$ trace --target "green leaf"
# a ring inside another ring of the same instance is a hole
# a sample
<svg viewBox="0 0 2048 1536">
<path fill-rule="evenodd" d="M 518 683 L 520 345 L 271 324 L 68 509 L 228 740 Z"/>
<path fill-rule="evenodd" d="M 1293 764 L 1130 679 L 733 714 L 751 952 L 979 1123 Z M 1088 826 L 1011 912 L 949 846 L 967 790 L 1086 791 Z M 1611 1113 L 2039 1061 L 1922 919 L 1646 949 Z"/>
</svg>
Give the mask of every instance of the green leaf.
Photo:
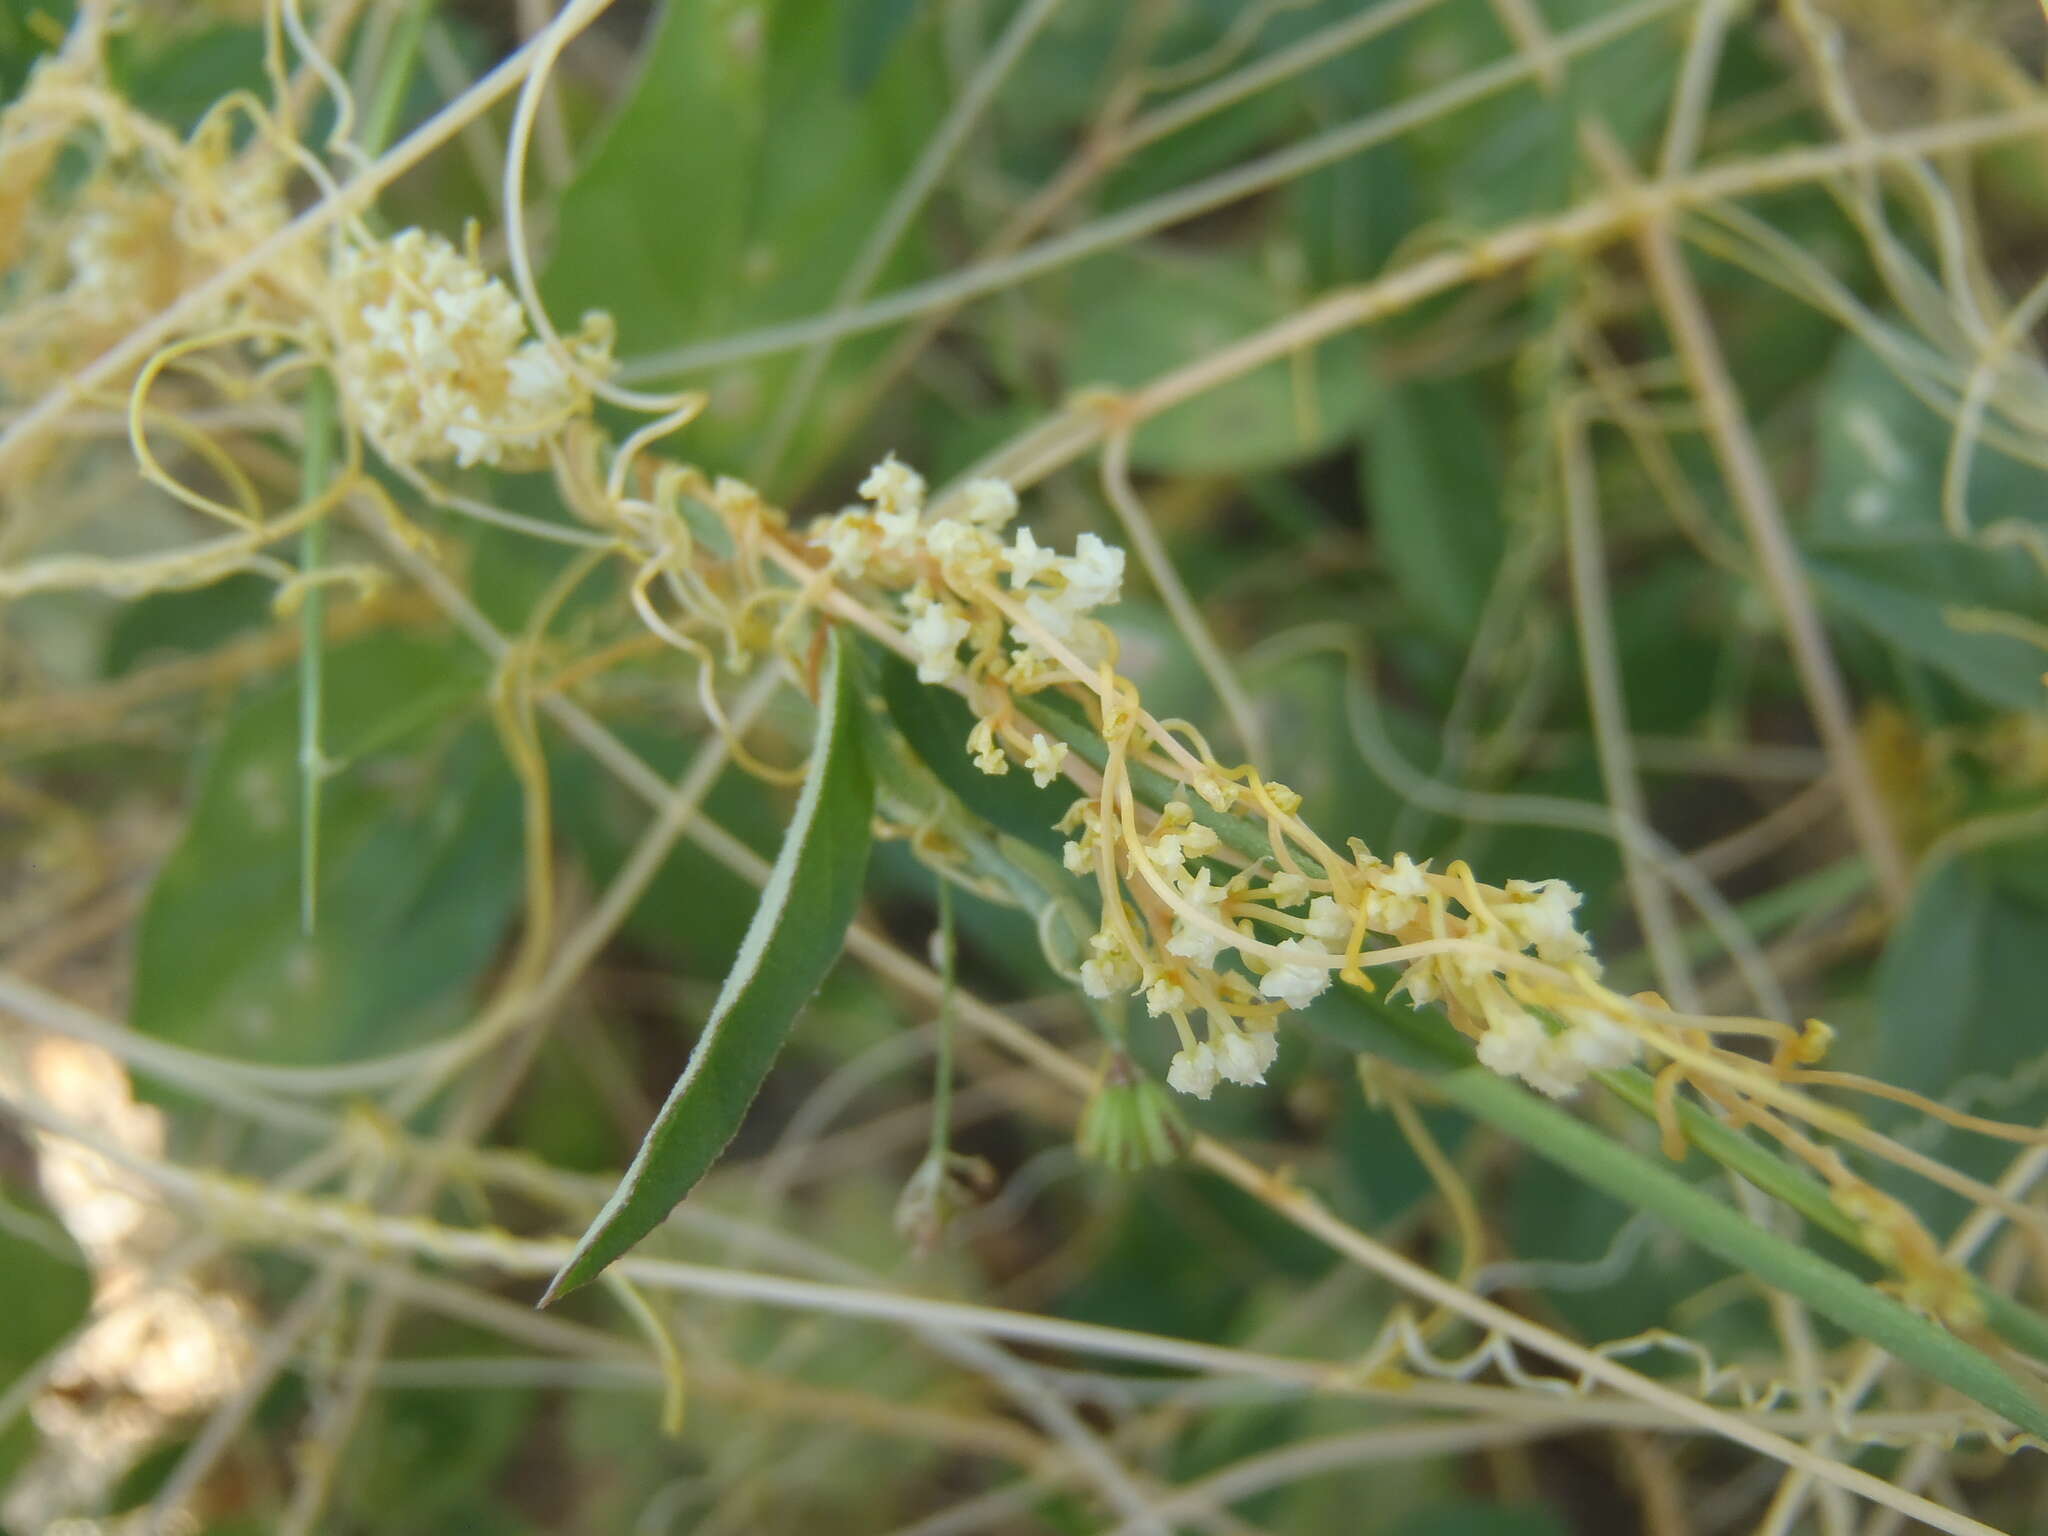
<svg viewBox="0 0 2048 1536">
<path fill-rule="evenodd" d="M 259 696 L 240 709 L 211 755 L 180 843 L 158 873 L 139 927 L 131 1021 L 141 1031 L 191 1047 L 273 1064 L 324 1064 L 419 1043 L 425 1010 L 448 1001 L 490 961 L 519 890 L 518 792 L 489 731 L 479 724 L 430 744 L 427 733 L 476 696 L 477 674 L 450 645 L 381 634 L 337 649 L 327 658 L 327 742 L 349 765 L 327 784 L 323 811 L 322 924 L 311 939 L 300 933 L 297 914 L 298 860 L 293 812 L 298 749 L 295 691 L 286 686 Z"/>
<path fill-rule="evenodd" d="M 183 136 L 224 97 L 238 91 L 260 94 L 265 88 L 262 30 L 256 26 L 227 23 L 161 39 L 115 34 L 109 41 L 110 64 L 123 96 L 148 114 L 164 120 Z"/>
<path fill-rule="evenodd" d="M 623 342 L 630 350 L 663 345 L 713 329 L 740 268 L 752 179 L 750 162 L 762 128 L 762 59 L 758 9 L 739 0 L 668 4 L 642 54 L 641 76 L 589 161 L 561 197 L 560 232 L 546 276 L 549 302 L 570 322 L 584 308 L 604 308 L 631 317 Z"/>
<path fill-rule="evenodd" d="M 1923 875 L 1906 919 L 1890 938 L 1877 971 L 1879 1056 L 1875 1075 L 1940 1098 L 1969 1074 L 2009 1077 L 2015 1065 L 2039 1057 L 2044 1044 L 2040 1028 L 2039 985 L 2041 956 L 2048 953 L 2048 904 L 2008 875 L 2007 866 L 2048 857 L 2048 844 L 2038 840 L 1941 862 Z"/>
<path fill-rule="evenodd" d="M 1841 345 L 1826 372 L 1818 405 L 1818 474 L 1806 532 L 1810 542 L 1831 548 L 1910 544 L 1929 535 L 1944 535 L 1941 495 L 1952 431 L 1951 424 L 1920 400 L 1877 352 L 1860 339 L 1850 338 Z M 2048 522 L 2048 473 L 1980 441 L 1967 485 L 1969 511 L 1978 526 L 2013 517 Z"/>
<path fill-rule="evenodd" d="M 919 0 L 862 0 L 847 7 L 840 21 L 842 71 L 847 89 L 857 94 L 867 92 L 881 73 L 893 49 L 916 15 Z"/>
<path fill-rule="evenodd" d="M 914 25 L 894 39 L 869 86 L 857 92 L 846 83 L 841 9 L 834 0 L 677 0 L 666 6 L 645 49 L 642 74 L 602 140 L 561 199 L 554 250 L 543 284 L 549 304 L 567 323 L 591 307 L 621 318 L 621 353 L 633 356 L 828 309 L 845 271 L 916 158 L 944 105 L 935 80 L 936 28 Z M 692 432 L 693 454 L 708 463 L 756 451 L 759 425 L 776 407 L 792 358 L 774 358 L 712 378 L 712 404 Z M 834 390 L 850 386 L 889 339 L 875 336 L 838 347 L 806 428 L 822 427 Z M 923 244 L 913 232 L 876 284 L 886 290 L 925 270 Z"/>
<path fill-rule="evenodd" d="M 1363 473 L 1376 539 L 1399 588 L 1422 621 L 1455 639 L 1469 640 L 1474 633 L 1504 545 L 1499 512 L 1502 479 L 1497 448 L 1483 399 L 1471 379 L 1414 380 L 1389 393 L 1368 428 Z"/>
<path fill-rule="evenodd" d="M 798 805 L 744 941 L 692 1053 L 625 1176 L 542 1297 L 542 1306 L 591 1279 L 658 1225 L 699 1180 L 731 1140 L 800 1012 L 820 986 L 839 954 L 860 896 L 871 840 L 873 785 L 861 737 L 863 720 L 851 640 L 836 631 L 821 692 L 819 725 Z"/>
<path fill-rule="evenodd" d="M 913 668 L 901 658 L 875 649 L 883 697 L 895 727 L 925 766 L 969 811 L 1003 832 L 1044 851 L 1057 854 L 1064 839 L 1053 829 L 1072 800 L 1058 782 L 1043 789 L 1015 765 L 1005 775 L 991 776 L 974 767 L 964 744 L 977 719 L 965 701 L 948 689 L 919 683 Z"/>
<path fill-rule="evenodd" d="M 121 607 L 109 628 L 100 665 L 103 677 L 123 676 L 153 661 L 211 650 L 245 633 L 274 622 L 271 606 L 276 584 L 254 575 L 238 575 L 200 588 L 149 593 Z"/>
<path fill-rule="evenodd" d="M 2019 638 L 1972 628 L 1972 614 L 2007 614 L 2033 620 L 2048 609 L 2048 579 L 2022 548 L 1993 549 L 1959 540 L 1944 526 L 1941 496 L 1953 428 L 1918 398 L 1867 343 L 1853 339 L 1843 344 L 1828 371 L 1819 402 L 1819 473 L 1804 536 L 1815 581 L 1835 609 L 1883 640 L 1995 705 L 2035 711 L 2048 701 L 2040 682 L 2048 656 Z M 1980 441 L 1967 480 L 1967 507 L 1974 527 L 2048 521 L 2048 472 Z"/>
<path fill-rule="evenodd" d="M 1254 269 L 1249 258 L 1147 251 L 1107 255 L 1085 263 L 1074 274 L 1073 327 L 1066 368 L 1070 386 L 1133 387 L 1195 360 L 1285 316 L 1300 299 Z M 1354 431 L 1374 395 L 1372 375 L 1362 363 L 1366 342 L 1353 333 L 1323 345 L 1300 359 L 1282 359 L 1196 396 L 1147 423 L 1133 440 L 1132 461 L 1139 468 L 1191 473 L 1244 472 L 1294 463 L 1327 450 Z"/>
<path fill-rule="evenodd" d="M 0 1310 L 0 1382 L 13 1382 L 68 1336 L 87 1317 L 91 1302 L 91 1282 L 86 1262 L 68 1235 L 39 1202 L 33 1207 L 17 1201 L 17 1190 L 10 1185 L 0 1219 L 0 1274 L 6 1277 L 7 1306 Z M 4 1486 L 34 1443 L 34 1432 L 24 1414 L 0 1433 L 0 1488 Z"/>
<path fill-rule="evenodd" d="M 2042 680 L 2048 653 L 2016 636 L 1969 628 L 1971 614 L 2037 615 L 2048 610 L 2048 582 L 2023 549 L 1985 550 L 1934 534 L 1917 543 L 1887 548 L 1834 550 L 1825 558 L 1809 555 L 1807 564 L 1820 590 L 1836 610 L 1991 704 L 2031 712 L 2048 704 Z"/>
</svg>

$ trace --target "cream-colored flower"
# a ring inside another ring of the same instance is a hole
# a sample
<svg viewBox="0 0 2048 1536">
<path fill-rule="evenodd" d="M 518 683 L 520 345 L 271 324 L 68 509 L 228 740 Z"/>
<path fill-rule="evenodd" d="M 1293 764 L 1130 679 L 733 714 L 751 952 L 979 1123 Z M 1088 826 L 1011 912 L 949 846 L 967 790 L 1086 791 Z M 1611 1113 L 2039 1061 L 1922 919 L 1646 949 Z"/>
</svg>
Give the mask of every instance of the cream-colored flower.
<svg viewBox="0 0 2048 1536">
<path fill-rule="evenodd" d="M 1294 1008 L 1304 1007 L 1328 988 L 1331 973 L 1321 965 L 1287 959 L 1271 966 L 1261 980 L 1259 990 L 1264 996 L 1279 1000 Z M 1313 951 L 1299 939 L 1287 939 L 1274 946 L 1276 950 L 1289 955 Z"/>
<path fill-rule="evenodd" d="M 444 238 L 413 228 L 385 241 L 347 247 L 335 262 L 327 312 L 335 343 L 334 373 L 356 419 L 387 460 L 403 466 L 452 459 L 458 463 L 524 467 L 538 463 L 548 438 L 591 409 L 588 389 L 563 360 L 539 340 L 526 338 L 526 315 L 509 288 Z M 608 316 L 592 312 L 566 344 L 583 369 L 600 374 L 611 370 L 612 325 Z"/>
<path fill-rule="evenodd" d="M 1213 1048 L 1206 1043 L 1179 1052 L 1172 1058 L 1167 1075 L 1168 1086 L 1177 1091 L 1205 1100 L 1211 1097 L 1219 1077 L 1219 1066 Z"/>
<path fill-rule="evenodd" d="M 992 530 L 1001 530 L 1017 515 L 1019 503 L 1016 491 L 1007 481 L 984 477 L 968 481 L 960 490 L 961 516 L 970 522 Z"/>
<path fill-rule="evenodd" d="M 970 732 L 967 745 L 975 766 L 983 773 L 998 776 L 1008 772 L 1010 765 L 1008 757 L 998 743 L 993 723 L 985 719 L 978 722 Z"/>
<path fill-rule="evenodd" d="M 1269 1030 L 1246 1032 L 1231 1025 L 1212 1032 L 1213 1050 L 1220 1076 L 1245 1087 L 1262 1083 L 1278 1051 L 1277 1033 Z"/>
<path fill-rule="evenodd" d="M 904 634 L 916 654 L 918 681 L 929 684 L 945 683 L 960 671 L 956 648 L 969 634 L 969 621 L 938 600 L 927 600 Z"/>
<path fill-rule="evenodd" d="M 1070 748 L 1064 741 L 1051 741 L 1041 733 L 1034 733 L 1031 739 L 1031 748 L 1024 760 L 1024 767 L 1032 773 L 1035 784 L 1041 788 L 1049 787 L 1059 776 Z"/>
<path fill-rule="evenodd" d="M 1151 982 L 1145 989 L 1144 998 L 1149 1014 L 1156 1017 L 1167 1015 L 1183 1010 L 1187 1001 L 1185 989 L 1169 974 L 1162 974 Z"/>
</svg>

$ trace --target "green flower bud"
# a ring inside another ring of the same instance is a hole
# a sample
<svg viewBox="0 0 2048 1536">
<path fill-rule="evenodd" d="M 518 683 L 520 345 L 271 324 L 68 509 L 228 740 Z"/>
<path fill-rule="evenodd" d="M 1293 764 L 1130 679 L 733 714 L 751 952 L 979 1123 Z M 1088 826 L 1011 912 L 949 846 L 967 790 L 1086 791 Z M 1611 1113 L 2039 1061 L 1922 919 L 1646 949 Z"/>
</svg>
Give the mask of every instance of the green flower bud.
<svg viewBox="0 0 2048 1536">
<path fill-rule="evenodd" d="M 1083 1157 L 1120 1172 L 1129 1173 L 1173 1163 L 1186 1153 L 1190 1138 L 1177 1106 L 1165 1087 L 1142 1073 L 1124 1052 L 1113 1053 L 1105 1079 L 1085 1109 L 1077 1135 L 1078 1149 Z"/>
</svg>

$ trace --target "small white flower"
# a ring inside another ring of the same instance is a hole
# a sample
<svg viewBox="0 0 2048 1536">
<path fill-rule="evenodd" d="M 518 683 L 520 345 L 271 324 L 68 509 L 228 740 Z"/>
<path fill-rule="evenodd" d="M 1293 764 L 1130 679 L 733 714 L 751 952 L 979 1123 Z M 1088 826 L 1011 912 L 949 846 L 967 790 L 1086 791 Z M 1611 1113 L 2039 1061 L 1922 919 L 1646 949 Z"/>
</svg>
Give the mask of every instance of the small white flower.
<svg viewBox="0 0 2048 1536">
<path fill-rule="evenodd" d="M 847 511 L 826 521 L 811 534 L 811 542 L 827 550 L 831 570 L 836 574 L 853 578 L 861 577 L 879 548 L 879 531 L 871 517 L 861 511 Z"/>
<path fill-rule="evenodd" d="M 1182 1010 L 1186 1004 L 1186 994 L 1184 988 L 1169 976 L 1164 974 L 1157 978 L 1145 989 L 1144 998 L 1150 1016 L 1161 1016 Z"/>
<path fill-rule="evenodd" d="M 1501 1007 L 1488 1010 L 1487 1027 L 1477 1046 L 1477 1056 L 1481 1064 L 1502 1075 L 1519 1077 L 1538 1064 L 1547 1040 L 1541 1024 L 1534 1016 L 1519 1008 Z"/>
<path fill-rule="evenodd" d="M 1083 962 L 1079 968 L 1079 974 L 1085 994 L 1096 1000 L 1105 1000 L 1118 994 L 1117 978 L 1113 968 L 1098 959 L 1092 958 Z"/>
<path fill-rule="evenodd" d="M 1204 1100 L 1210 1098 L 1218 1080 L 1219 1070 L 1214 1051 L 1207 1043 L 1177 1053 L 1172 1059 L 1167 1076 L 1168 1086 L 1179 1092 Z"/>
<path fill-rule="evenodd" d="M 1418 866 L 1406 853 L 1397 853 L 1385 881 L 1386 887 L 1392 894 L 1423 902 L 1428 898 L 1431 888 L 1427 877 L 1429 860 Z"/>
<path fill-rule="evenodd" d="M 1007 481 L 984 477 L 969 481 L 961 488 L 962 516 L 970 522 L 992 529 L 1002 529 L 1016 516 L 1019 504 L 1016 491 Z"/>
<path fill-rule="evenodd" d="M 1587 1072 L 1613 1070 L 1633 1063 L 1640 1055 L 1640 1041 L 1631 1031 L 1617 1021 L 1590 1008 L 1571 1008 L 1564 1011 L 1568 1029 L 1558 1041 Z"/>
<path fill-rule="evenodd" d="M 1190 926 L 1185 921 L 1177 920 L 1165 947 L 1169 953 L 1188 960 L 1199 966 L 1211 966 L 1227 940 L 1207 929 Z"/>
<path fill-rule="evenodd" d="M 1088 995 L 1099 1000 L 1131 991 L 1140 979 L 1138 968 L 1118 936 L 1106 929 L 1091 936 L 1090 945 L 1093 955 L 1079 967 L 1084 989 Z"/>
<path fill-rule="evenodd" d="M 1058 674 L 1050 658 L 1030 645 L 1023 645 L 1010 650 L 1004 681 L 1013 691 L 1028 692 L 1055 678 Z"/>
<path fill-rule="evenodd" d="M 1370 883 L 1365 902 L 1366 918 L 1369 927 L 1379 932 L 1395 933 L 1408 926 L 1423 914 L 1431 889 L 1427 876 L 1427 862 L 1419 866 L 1405 853 L 1399 853 L 1390 867 L 1379 867 L 1368 870 Z"/>
<path fill-rule="evenodd" d="M 1393 991 L 1404 991 L 1415 1006 L 1422 1008 L 1444 996 L 1441 962 L 1445 956 L 1424 956 L 1407 966 Z"/>
<path fill-rule="evenodd" d="M 997 776 L 1007 773 L 1010 765 L 1009 760 L 996 739 L 993 723 L 987 720 L 980 720 L 970 732 L 967 747 L 977 769 L 986 774 Z"/>
<path fill-rule="evenodd" d="M 987 531 L 956 519 L 942 519 L 925 530 L 925 549 L 939 562 L 942 573 L 956 588 L 969 586 L 992 575 L 1001 554 L 1001 547 Z"/>
<path fill-rule="evenodd" d="M 910 514 L 913 522 L 922 511 L 926 488 L 924 479 L 915 470 L 904 464 L 892 452 L 873 468 L 859 487 L 859 494 L 881 510 Z"/>
<path fill-rule="evenodd" d="M 1071 642 L 1075 634 L 1078 616 L 1063 603 L 1054 601 L 1039 593 L 1033 592 L 1025 598 L 1023 606 L 1025 614 L 1042 629 L 1058 641 Z M 1035 643 L 1031 636 L 1019 632 L 1015 637 L 1019 643 L 1028 646 Z"/>
<path fill-rule="evenodd" d="M 1213 1042 L 1214 1055 L 1220 1075 L 1231 1082 L 1248 1086 L 1263 1083 L 1266 1071 L 1277 1053 L 1277 1036 L 1268 1030 L 1249 1035 L 1235 1028 L 1223 1029 Z"/>
<path fill-rule="evenodd" d="M 1024 767 L 1032 773 L 1035 784 L 1041 788 L 1049 787 L 1058 778 L 1069 750 L 1067 743 L 1050 741 L 1041 733 L 1033 733 L 1031 748 L 1024 761 Z"/>
<path fill-rule="evenodd" d="M 1012 589 L 1024 587 L 1039 576 L 1056 562 L 1058 557 L 1053 551 L 1038 545 L 1031 529 L 1027 526 L 1018 528 L 1006 553 Z"/>
<path fill-rule="evenodd" d="M 1308 900 L 1312 892 L 1310 882 L 1302 875 L 1289 871 L 1281 871 L 1274 874 L 1269 883 L 1273 901 L 1280 909 L 1293 908 Z"/>
<path fill-rule="evenodd" d="M 1229 894 L 1228 888 L 1212 884 L 1210 871 L 1205 867 L 1198 870 L 1192 878 L 1184 878 L 1178 884 L 1178 892 L 1187 901 L 1199 909 L 1218 909 Z"/>
<path fill-rule="evenodd" d="M 930 601 L 906 631 L 906 636 L 917 655 L 917 675 L 920 682 L 931 684 L 945 683 L 959 671 L 957 647 L 967 637 L 970 626 L 966 619 L 955 614 L 942 603 Z"/>
<path fill-rule="evenodd" d="M 1290 960 L 1273 965 L 1261 980 L 1259 989 L 1262 995 L 1282 1001 L 1292 1008 L 1304 1007 L 1328 988 L 1330 978 L 1328 970 L 1320 966 Z M 1300 939 L 1288 939 L 1273 947 L 1288 955 L 1312 951 Z"/>
<path fill-rule="evenodd" d="M 914 552 L 922 526 L 920 513 L 916 510 L 895 510 L 885 506 L 878 506 L 873 518 L 879 537 L 880 548 L 891 552 L 907 554 Z"/>
<path fill-rule="evenodd" d="M 1330 896 L 1317 896 L 1311 904 L 1305 932 L 1308 937 L 1319 942 L 1322 948 L 1329 951 L 1343 951 L 1348 945 L 1353 924 L 1352 915 Z"/>
<path fill-rule="evenodd" d="M 1077 540 L 1075 555 L 1060 564 L 1067 583 L 1065 598 L 1076 609 L 1086 609 L 1114 602 L 1119 598 L 1126 556 L 1121 548 L 1109 545 L 1093 533 L 1083 532 Z"/>
<path fill-rule="evenodd" d="M 526 408 L 541 412 L 550 408 L 573 389 L 570 380 L 556 356 L 542 346 L 530 344 L 506 360 L 510 396 Z"/>
<path fill-rule="evenodd" d="M 1577 929 L 1572 915 L 1582 901 L 1580 894 L 1564 881 L 1554 879 L 1535 883 L 1511 879 L 1505 888 L 1508 899 L 1493 908 L 1503 925 L 1522 943 L 1533 947 L 1544 961 L 1561 965 L 1589 952 L 1590 944 Z"/>
<path fill-rule="evenodd" d="M 480 462 L 494 462 L 496 445 L 492 434 L 482 427 L 459 421 L 449 423 L 444 429 L 444 438 L 449 447 L 453 449 L 458 467 L 469 468 Z"/>
<path fill-rule="evenodd" d="M 1082 839 L 1065 842 L 1062 847 L 1062 863 L 1068 871 L 1078 876 L 1084 876 L 1094 869 L 1093 832 L 1089 831 Z"/>
</svg>

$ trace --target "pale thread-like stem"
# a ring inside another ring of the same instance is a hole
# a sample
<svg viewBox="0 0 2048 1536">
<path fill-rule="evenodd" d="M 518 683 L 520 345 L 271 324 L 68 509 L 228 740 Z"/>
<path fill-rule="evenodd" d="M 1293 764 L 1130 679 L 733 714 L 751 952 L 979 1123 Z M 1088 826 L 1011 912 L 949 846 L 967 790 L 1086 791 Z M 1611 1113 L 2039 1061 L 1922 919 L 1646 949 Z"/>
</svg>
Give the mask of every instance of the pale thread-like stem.
<svg viewBox="0 0 2048 1536">
<path fill-rule="evenodd" d="M 1705 421 L 1706 430 L 1786 635 L 1817 729 L 1841 787 L 1852 826 L 1871 863 L 1881 896 L 1895 916 L 1903 911 L 1910 894 L 1911 870 L 1858 737 L 1848 694 L 1833 657 L 1800 556 L 1791 538 L 1778 496 L 1697 289 L 1667 217 L 1645 213 L 1631 232 Z M 1604 136 L 1590 135 L 1588 144 L 1624 197 L 1638 192 L 1630 169 Z"/>
<path fill-rule="evenodd" d="M 1017 11 L 948 112 L 876 222 L 834 293 L 833 310 L 844 311 L 866 294 L 976 127 L 980 125 L 1004 83 L 1063 0 L 1028 0 Z M 754 458 L 753 479 L 763 485 L 770 483 L 835 350 L 832 338 L 814 342 L 801 356 Z"/>
<path fill-rule="evenodd" d="M 1261 763 L 1270 761 L 1263 727 L 1256 708 L 1199 610 L 1194 604 L 1147 511 L 1131 484 L 1128 459 L 1131 435 L 1118 431 L 1105 443 L 1100 474 L 1105 494 L 1174 622 L 1219 699 L 1251 761 Z"/>
<path fill-rule="evenodd" d="M 381 190 L 428 156 L 522 81 L 609 5 L 612 0 L 569 0 L 542 35 L 512 54 L 406 138 L 342 185 L 337 196 L 322 199 L 201 283 L 194 286 L 77 371 L 66 375 L 0 433 L 0 481 L 17 472 L 30 447 L 93 391 L 112 382 L 188 326 L 199 324 L 245 283 L 306 240 L 368 206 Z"/>
<path fill-rule="evenodd" d="M 1571 586 L 1586 694 L 1603 784 L 1613 813 L 1626 824 L 1650 827 L 1649 809 L 1635 768 L 1626 704 L 1614 640 L 1597 500 L 1583 422 L 1569 409 L 1558 424 L 1559 451 Z M 1682 1012 L 1699 1011 L 1698 989 L 1679 936 L 1668 888 L 1633 838 L 1617 839 L 1635 912 L 1662 988 Z"/>
</svg>

